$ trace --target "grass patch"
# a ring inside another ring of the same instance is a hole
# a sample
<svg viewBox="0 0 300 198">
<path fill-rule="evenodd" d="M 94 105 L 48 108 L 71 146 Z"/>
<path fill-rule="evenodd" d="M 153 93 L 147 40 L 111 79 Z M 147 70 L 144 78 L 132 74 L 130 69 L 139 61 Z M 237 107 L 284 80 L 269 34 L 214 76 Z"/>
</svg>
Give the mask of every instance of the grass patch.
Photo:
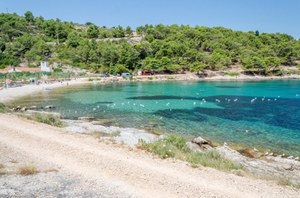
<svg viewBox="0 0 300 198">
<path fill-rule="evenodd" d="M 36 167 L 32 165 L 28 165 L 24 166 L 18 168 L 18 173 L 21 175 L 27 176 L 28 175 L 33 175 L 38 173 L 38 171 Z"/>
<path fill-rule="evenodd" d="M 243 169 L 242 165 L 236 163 L 230 160 L 226 159 L 220 155 L 217 151 L 207 151 L 209 152 L 201 153 L 196 153 L 194 152 L 189 155 L 188 156 L 187 161 L 188 161 L 193 164 L 201 164 L 202 166 L 214 168 L 220 170 L 227 171 L 234 170 Z"/>
<path fill-rule="evenodd" d="M 192 167 L 196 167 L 200 165 L 226 171 L 241 169 L 244 169 L 241 165 L 226 159 L 220 155 L 217 151 L 209 151 L 202 153 L 196 153 L 191 151 L 186 145 L 186 139 L 180 136 L 176 135 L 167 135 L 167 136 L 159 140 L 152 143 L 147 143 L 141 140 L 138 145 L 138 148 L 151 152 L 157 155 L 163 159 L 169 158 L 173 158 L 181 160 L 190 162 L 192 165 Z"/>
<path fill-rule="evenodd" d="M 28 116 L 28 118 L 39 122 L 47 124 L 52 126 L 59 127 L 63 127 L 64 125 L 63 123 L 58 116 L 50 114 L 38 113 L 33 114 L 32 116 Z"/>
<path fill-rule="evenodd" d="M 0 169 L 3 169 L 5 166 L 2 164 L 0 164 Z"/>
<path fill-rule="evenodd" d="M 0 113 L 4 113 L 8 111 L 8 108 L 2 103 L 0 103 Z"/>
</svg>

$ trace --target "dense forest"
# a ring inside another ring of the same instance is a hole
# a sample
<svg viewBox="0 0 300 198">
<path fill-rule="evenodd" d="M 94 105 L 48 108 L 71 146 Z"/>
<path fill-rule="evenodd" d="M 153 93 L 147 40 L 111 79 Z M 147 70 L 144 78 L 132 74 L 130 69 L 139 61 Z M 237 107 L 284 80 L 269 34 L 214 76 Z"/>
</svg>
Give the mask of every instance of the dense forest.
<svg viewBox="0 0 300 198">
<path fill-rule="evenodd" d="M 0 69 L 9 65 L 17 65 L 21 63 L 26 63 L 31 66 L 37 65 L 39 61 L 44 60 L 54 63 L 87 69 L 93 72 L 104 72 L 115 74 L 127 71 L 131 72 L 143 69 L 156 73 L 179 73 L 189 71 L 198 73 L 204 70 L 221 71 L 233 66 L 241 67 L 244 71 L 259 73 L 265 75 L 280 75 L 280 68 L 299 65 L 300 55 L 300 41 L 286 34 L 277 33 L 273 34 L 261 33 L 257 31 L 243 32 L 220 27 L 191 27 L 187 25 L 173 25 L 169 26 L 161 25 L 148 25 L 137 27 L 135 31 L 128 27 L 124 28 L 120 26 L 110 28 L 97 26 L 89 22 L 83 25 L 70 22 L 64 22 L 58 19 L 47 20 L 42 17 L 36 17 L 29 11 L 22 16 L 15 14 L 0 14 Z"/>
</svg>

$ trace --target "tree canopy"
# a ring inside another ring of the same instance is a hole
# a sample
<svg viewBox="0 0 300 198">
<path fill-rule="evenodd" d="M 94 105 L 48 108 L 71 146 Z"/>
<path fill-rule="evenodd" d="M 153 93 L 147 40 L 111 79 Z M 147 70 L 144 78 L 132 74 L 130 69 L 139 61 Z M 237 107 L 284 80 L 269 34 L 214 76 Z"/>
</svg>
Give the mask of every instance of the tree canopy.
<svg viewBox="0 0 300 198">
<path fill-rule="evenodd" d="M 47 20 L 42 17 L 36 17 L 28 10 L 22 17 L 15 14 L 0 14 L 0 68 L 9 65 L 16 65 L 22 62 L 33 64 L 42 60 L 46 60 L 88 69 L 94 72 L 109 72 L 114 74 L 126 71 L 134 71 L 140 69 L 145 69 L 155 73 L 177 73 L 189 71 L 198 73 L 206 69 L 218 71 L 226 69 L 234 65 L 242 67 L 245 71 L 256 72 L 266 75 L 271 74 L 275 71 L 280 70 L 280 66 L 296 66 L 300 59 L 300 41 L 295 39 L 290 35 L 278 33 L 270 34 L 257 31 L 242 32 L 220 27 L 191 27 L 187 25 L 155 25 L 146 25 L 138 27 L 134 30 L 128 26 L 124 28 L 120 26 L 110 28 L 98 26 L 90 22 L 83 25 L 70 22 L 64 22 L 58 19 Z M 139 38 L 138 42 L 133 40 Z"/>
</svg>

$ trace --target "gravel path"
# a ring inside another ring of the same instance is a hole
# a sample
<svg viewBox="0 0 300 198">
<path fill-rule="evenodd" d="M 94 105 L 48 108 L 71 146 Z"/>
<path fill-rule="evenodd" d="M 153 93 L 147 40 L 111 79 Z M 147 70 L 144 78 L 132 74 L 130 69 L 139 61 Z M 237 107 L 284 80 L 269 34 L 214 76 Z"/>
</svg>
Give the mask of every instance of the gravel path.
<svg viewBox="0 0 300 198">
<path fill-rule="evenodd" d="M 299 197 L 300 192 L 292 189 L 280 186 L 270 182 L 238 176 L 207 168 L 194 169 L 185 163 L 172 160 L 161 160 L 139 150 L 120 145 L 98 142 L 94 137 L 78 134 L 71 134 L 50 126 L 30 121 L 11 115 L 0 114 L 0 149 L 1 153 L 0 162 L 5 166 L 9 166 L 9 160 L 16 158 L 20 161 L 36 163 L 39 170 L 45 170 L 53 168 L 59 170 L 55 172 L 42 171 L 36 175 L 30 176 L 22 176 L 15 174 L 0 176 L 0 197 L 18 196 L 23 197 L 137 197 L 255 197 Z"/>
</svg>

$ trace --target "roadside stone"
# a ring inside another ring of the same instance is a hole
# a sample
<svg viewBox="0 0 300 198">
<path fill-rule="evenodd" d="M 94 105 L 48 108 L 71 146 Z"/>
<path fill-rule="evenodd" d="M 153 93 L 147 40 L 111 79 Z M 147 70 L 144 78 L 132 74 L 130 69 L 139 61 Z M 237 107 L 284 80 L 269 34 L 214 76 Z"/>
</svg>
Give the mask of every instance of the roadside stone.
<svg viewBox="0 0 300 198">
<path fill-rule="evenodd" d="M 212 150 L 213 150 L 213 147 L 208 144 L 202 144 L 201 147 L 202 148 L 205 150 L 209 150 L 207 151 Z"/>
<path fill-rule="evenodd" d="M 295 170 L 294 169 L 292 164 L 285 164 L 281 166 L 283 167 L 283 169 L 291 171 Z"/>
<path fill-rule="evenodd" d="M 199 136 L 199 137 L 193 139 L 192 142 L 198 144 L 200 146 L 203 144 L 208 144 L 208 141 Z"/>
<path fill-rule="evenodd" d="M 199 145 L 195 143 L 189 141 L 189 142 L 186 143 L 187 148 L 188 148 L 193 152 L 203 152 L 203 151 Z"/>
</svg>

